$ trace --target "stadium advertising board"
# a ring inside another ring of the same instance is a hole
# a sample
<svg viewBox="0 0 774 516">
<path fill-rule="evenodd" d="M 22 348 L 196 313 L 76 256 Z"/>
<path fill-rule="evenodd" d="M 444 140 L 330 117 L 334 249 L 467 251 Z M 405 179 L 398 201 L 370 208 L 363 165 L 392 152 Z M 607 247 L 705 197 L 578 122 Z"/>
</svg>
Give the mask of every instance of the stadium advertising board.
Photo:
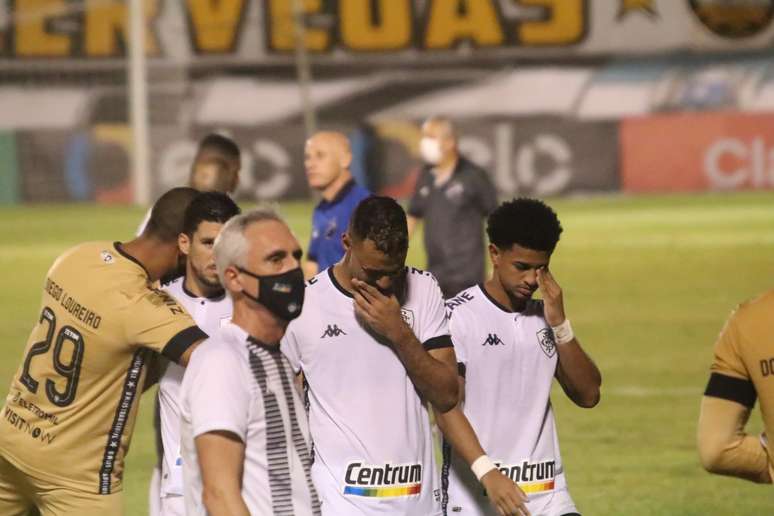
<svg viewBox="0 0 774 516">
<path fill-rule="evenodd" d="M 774 188 L 774 114 L 705 113 L 692 113 L 625 119 L 621 126 L 622 187 L 625 192 L 714 191 Z"/>
<path fill-rule="evenodd" d="M 529 57 L 639 54 L 684 49 L 694 51 L 717 51 L 771 47 L 774 2 L 767 0 L 302 0 L 306 23 L 305 45 L 317 62 L 344 63 L 364 63 L 390 61 L 462 60 L 481 57 Z M 292 6 L 290 0 L 194 0 L 178 1 L 146 0 L 146 50 L 153 59 L 184 64 L 193 63 L 276 64 L 292 62 L 295 41 Z M 27 61 L 47 58 L 65 62 L 71 60 L 119 61 L 126 53 L 127 22 L 125 1 L 113 0 L 73 3 L 62 0 L 1 0 L 0 11 L 8 13 L 0 25 L 0 58 L 4 61 Z"/>
</svg>

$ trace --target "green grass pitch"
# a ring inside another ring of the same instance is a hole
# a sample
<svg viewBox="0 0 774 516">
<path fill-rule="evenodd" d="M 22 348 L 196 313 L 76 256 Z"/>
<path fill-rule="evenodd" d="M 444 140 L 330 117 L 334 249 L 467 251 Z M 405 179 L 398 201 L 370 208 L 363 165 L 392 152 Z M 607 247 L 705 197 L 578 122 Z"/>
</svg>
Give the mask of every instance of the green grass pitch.
<svg viewBox="0 0 774 516">
<path fill-rule="evenodd" d="M 566 230 L 555 254 L 551 269 L 564 289 L 567 311 L 579 338 L 603 372 L 602 402 L 592 411 L 574 407 L 557 388 L 553 396 L 564 462 L 572 495 L 584 515 L 770 515 L 774 496 L 773 488 L 706 474 L 700 467 L 695 448 L 695 433 L 700 397 L 706 381 L 713 342 L 730 310 L 739 302 L 774 285 L 774 192 L 724 195 L 566 199 L 552 201 Z M 0 296 L 0 386 L 4 392 L 21 359 L 24 342 L 38 311 L 43 277 L 54 258 L 70 245 L 90 239 L 129 240 L 144 213 L 142 209 L 85 205 L 32 205 L 0 208 L 0 270 L 4 295 Z M 127 515 L 146 515 L 148 480 L 154 458 L 151 424 L 152 396 L 145 395 L 128 460 L 125 487 Z M 309 237 L 310 203 L 287 203 L 280 206 L 303 245 Z M 409 264 L 424 266 L 420 237 L 412 242 Z M 751 431 L 762 430 L 757 411 L 750 422 Z"/>
</svg>

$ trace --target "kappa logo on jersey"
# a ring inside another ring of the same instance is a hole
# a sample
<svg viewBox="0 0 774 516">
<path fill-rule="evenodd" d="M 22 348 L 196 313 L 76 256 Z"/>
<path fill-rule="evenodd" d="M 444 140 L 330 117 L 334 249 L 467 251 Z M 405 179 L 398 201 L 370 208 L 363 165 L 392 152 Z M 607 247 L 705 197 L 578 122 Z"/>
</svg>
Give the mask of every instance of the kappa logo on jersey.
<svg viewBox="0 0 774 516">
<path fill-rule="evenodd" d="M 548 357 L 552 358 L 556 352 L 556 346 L 553 333 L 549 328 L 544 328 L 538 331 L 536 335 L 541 348 Z"/>
<path fill-rule="evenodd" d="M 413 311 L 405 308 L 401 308 L 401 316 L 408 326 L 414 329 L 414 323 L 415 319 Z"/>
<path fill-rule="evenodd" d="M 350 462 L 347 467 L 345 477 L 345 485 L 343 493 L 347 495 L 384 498 L 415 495 L 421 493 L 422 477 L 422 465 L 417 463 L 411 463 L 395 465 L 388 463 L 382 466 L 370 465 L 365 465 L 361 462 Z"/>
<path fill-rule="evenodd" d="M 347 335 L 347 333 L 342 330 L 335 324 L 331 325 L 327 325 L 326 329 L 320 338 L 331 337 L 337 337 L 341 335 Z"/>
<path fill-rule="evenodd" d="M 490 333 L 487 337 L 482 344 L 482 346 L 486 346 L 487 345 L 491 346 L 504 345 L 503 341 L 501 340 L 497 334 Z"/>
<path fill-rule="evenodd" d="M 107 264 L 113 264 L 115 260 L 113 255 L 109 252 L 105 250 L 103 250 L 100 254 L 102 261 Z"/>
<path fill-rule="evenodd" d="M 555 460 L 549 460 L 537 462 L 532 462 L 524 459 L 520 464 L 512 465 L 505 465 L 498 461 L 494 461 L 495 465 L 501 473 L 519 485 L 519 486 L 526 494 L 536 493 L 553 490 L 555 482 Z"/>
</svg>

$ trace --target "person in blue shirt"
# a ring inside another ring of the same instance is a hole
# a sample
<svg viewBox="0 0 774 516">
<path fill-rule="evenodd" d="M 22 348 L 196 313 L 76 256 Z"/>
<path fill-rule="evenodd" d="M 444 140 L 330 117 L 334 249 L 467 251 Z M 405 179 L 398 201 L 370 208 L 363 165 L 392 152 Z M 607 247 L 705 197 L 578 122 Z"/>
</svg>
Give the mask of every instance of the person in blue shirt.
<svg viewBox="0 0 774 516">
<path fill-rule="evenodd" d="M 312 222 L 312 235 L 303 269 L 306 279 L 310 278 L 339 261 L 344 254 L 342 235 L 347 229 L 351 215 L 358 203 L 372 194 L 368 190 L 356 184 L 349 169 L 352 160 L 352 156 L 348 140 L 344 134 L 331 131 L 322 131 L 315 134 L 307 140 L 305 147 L 305 170 L 309 186 L 321 194 L 321 200 L 313 211 Z"/>
</svg>

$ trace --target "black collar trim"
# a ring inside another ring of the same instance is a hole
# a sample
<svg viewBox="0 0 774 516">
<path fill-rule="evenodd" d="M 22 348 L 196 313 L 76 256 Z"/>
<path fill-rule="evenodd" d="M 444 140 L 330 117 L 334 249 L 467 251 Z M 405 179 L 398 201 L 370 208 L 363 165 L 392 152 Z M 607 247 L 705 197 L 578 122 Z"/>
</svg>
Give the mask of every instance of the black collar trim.
<svg viewBox="0 0 774 516">
<path fill-rule="evenodd" d="M 487 299 L 494 305 L 499 309 L 504 312 L 509 314 L 516 313 L 503 305 L 493 298 L 487 291 L 483 283 L 480 283 L 477 285 L 485 297 Z"/>
<path fill-rule="evenodd" d="M 114 248 L 120 255 L 129 260 L 140 266 L 145 273 L 150 280 L 150 274 L 142 263 L 133 256 L 124 251 L 123 246 L 121 242 L 115 241 L 113 244 Z"/>
<path fill-rule="evenodd" d="M 334 198 L 329 201 L 324 199 L 320 201 L 320 206 L 335 204 L 348 194 L 356 184 L 354 179 L 349 179 L 342 187 L 337 193 Z"/>
<path fill-rule="evenodd" d="M 333 285 L 344 295 L 350 298 L 353 298 L 353 295 L 342 286 L 337 280 L 333 271 L 334 267 L 333 265 L 327 269 L 327 271 L 330 279 Z"/>
</svg>

